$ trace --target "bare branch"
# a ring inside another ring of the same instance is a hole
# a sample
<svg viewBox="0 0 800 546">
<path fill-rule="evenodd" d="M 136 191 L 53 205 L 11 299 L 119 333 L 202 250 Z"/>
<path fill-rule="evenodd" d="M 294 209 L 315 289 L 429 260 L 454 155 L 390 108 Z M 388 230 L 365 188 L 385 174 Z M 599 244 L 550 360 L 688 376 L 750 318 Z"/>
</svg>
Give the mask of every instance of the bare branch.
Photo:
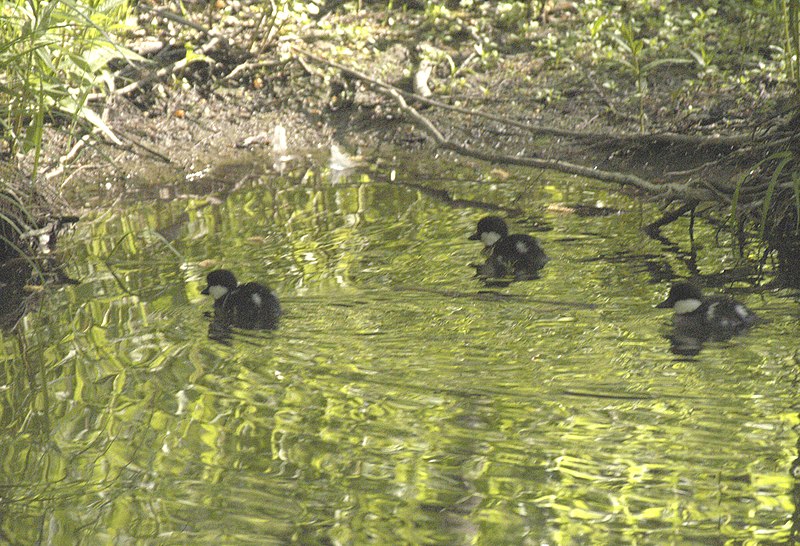
<svg viewBox="0 0 800 546">
<path fill-rule="evenodd" d="M 667 200 L 702 201 L 713 199 L 715 195 L 711 190 L 684 184 L 665 182 L 653 182 L 631 174 L 602 170 L 553 159 L 544 159 L 491 153 L 450 142 L 432 122 L 407 103 L 406 97 L 422 103 L 434 105 L 445 109 L 482 117 L 520 127 L 553 135 L 577 135 L 588 138 L 600 138 L 598 134 L 575 133 L 545 128 L 536 128 L 480 112 L 453 107 L 404 91 L 337 63 L 331 62 L 299 49 L 292 48 L 297 52 L 313 60 L 336 68 L 355 78 L 362 80 L 373 85 L 377 92 L 392 97 L 403 112 L 407 114 L 413 123 L 433 138 L 439 147 L 470 157 L 493 163 L 508 164 L 555 170 L 562 172 L 627 186 L 632 186 Z M 637 135 L 639 139 L 653 138 L 654 135 L 647 136 Z"/>
<path fill-rule="evenodd" d="M 537 134 L 585 140 L 613 140 L 620 143 L 629 142 L 657 144 L 675 144 L 716 147 L 723 146 L 735 146 L 754 141 L 756 137 L 746 136 L 704 136 L 669 133 L 655 133 L 651 134 L 633 133 L 607 133 L 574 131 L 521 122 L 477 110 L 457 107 L 405 91 L 370 77 L 354 69 L 333 61 L 328 60 L 294 46 L 290 46 L 293 51 L 317 62 L 337 69 L 355 78 L 368 83 L 379 90 L 387 90 L 392 89 L 404 97 L 410 99 L 445 110 L 495 121 L 508 126 L 522 129 Z"/>
</svg>

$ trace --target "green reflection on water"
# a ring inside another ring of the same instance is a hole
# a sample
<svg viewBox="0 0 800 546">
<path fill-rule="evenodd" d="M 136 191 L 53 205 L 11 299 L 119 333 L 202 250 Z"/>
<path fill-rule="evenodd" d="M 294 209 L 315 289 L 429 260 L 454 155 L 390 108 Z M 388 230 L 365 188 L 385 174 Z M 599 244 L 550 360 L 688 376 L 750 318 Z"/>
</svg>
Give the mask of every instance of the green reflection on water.
<svg viewBox="0 0 800 546">
<path fill-rule="evenodd" d="M 772 293 L 746 301 L 772 322 L 745 337 L 706 347 L 695 360 L 677 359 L 668 351 L 666 314 L 652 308 L 667 287 L 652 278 L 671 269 L 685 275 L 685 261 L 638 231 L 659 212 L 579 180 L 526 180 L 524 171 L 502 176 L 455 164 L 431 186 L 450 190 L 449 198 L 411 186 L 439 174 L 432 165 L 397 161 L 395 183 L 386 166 L 331 182 L 324 169 L 232 180 L 238 189 L 206 197 L 181 187 L 182 197 L 133 205 L 83 223 L 62 249 L 69 274 L 83 282 L 37 295 L 17 332 L 3 334 L 5 380 L 0 417 L 6 437 L 0 449 L 0 530 L 8 542 L 277 543 L 645 543 L 786 540 L 795 512 L 790 464 L 797 455 L 797 305 Z M 481 248 L 466 239 L 485 210 L 453 204 L 452 199 L 481 201 L 526 211 L 512 222 L 517 230 L 535 232 L 552 258 L 540 280 L 488 291 L 471 276 Z M 228 266 L 244 281 L 261 280 L 277 290 L 287 314 L 276 332 L 236 332 L 228 346 L 207 339 L 210 303 L 199 295 L 206 272 Z M 623 213 L 586 219 L 548 204 L 601 201 Z M 731 258 L 725 248 L 705 248 L 698 258 L 700 271 L 719 271 Z M 697 239 L 709 241 L 715 230 L 699 225 Z"/>
</svg>

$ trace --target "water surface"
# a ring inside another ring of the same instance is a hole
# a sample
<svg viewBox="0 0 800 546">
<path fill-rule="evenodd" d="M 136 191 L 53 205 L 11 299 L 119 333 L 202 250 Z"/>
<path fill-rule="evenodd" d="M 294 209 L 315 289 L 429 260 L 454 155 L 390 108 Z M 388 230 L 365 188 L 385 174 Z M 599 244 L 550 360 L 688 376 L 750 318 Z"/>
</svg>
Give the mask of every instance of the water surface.
<svg viewBox="0 0 800 546">
<path fill-rule="evenodd" d="M 670 281 L 695 267 L 711 282 L 738 263 L 725 234 L 700 223 L 694 237 L 706 244 L 692 257 L 684 222 L 663 230 L 677 248 L 648 238 L 639 230 L 661 212 L 591 181 L 460 163 L 451 158 L 386 157 L 369 168 L 333 177 L 324 164 L 298 162 L 280 176 L 260 161 L 223 165 L 201 177 L 128 197 L 121 206 L 87 219 L 60 242 L 67 273 L 81 284 L 47 289 L 33 296 L 17 330 L 4 332 L 2 425 L 5 439 L 0 448 L 0 536 L 9 543 L 306 544 L 696 544 L 788 541 L 797 513 L 798 484 L 791 471 L 798 456 L 798 307 L 790 292 L 729 289 L 770 322 L 740 338 L 705 345 L 695 358 L 670 353 L 668 312 L 652 307 L 664 298 Z M 467 239 L 479 218 L 495 209 L 503 217 L 518 209 L 511 228 L 538 236 L 551 258 L 540 279 L 497 288 L 482 286 L 469 265 L 481 259 L 480 246 Z M 208 270 L 229 267 L 244 281 L 261 280 L 276 290 L 287 314 L 274 332 L 235 331 L 226 344 L 208 338 L 210 302 L 200 294 Z M 561 205 L 598 202 L 620 213 L 587 218 Z"/>
</svg>

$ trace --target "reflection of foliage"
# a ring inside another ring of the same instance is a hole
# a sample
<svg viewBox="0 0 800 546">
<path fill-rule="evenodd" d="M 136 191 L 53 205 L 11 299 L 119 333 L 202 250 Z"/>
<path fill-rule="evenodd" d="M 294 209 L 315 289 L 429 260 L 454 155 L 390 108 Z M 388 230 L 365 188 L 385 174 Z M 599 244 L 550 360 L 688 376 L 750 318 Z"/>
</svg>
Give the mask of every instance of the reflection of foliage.
<svg viewBox="0 0 800 546">
<path fill-rule="evenodd" d="M 37 221 L 16 192 L 10 189 L 6 189 L 3 184 L 0 191 L 0 262 L 14 256 L 25 256 L 29 255 L 29 250 L 22 240 L 22 236 L 36 226 Z"/>
<path fill-rule="evenodd" d="M 37 248 L 42 249 L 55 241 L 56 233 L 61 225 L 76 221 L 73 217 L 68 220 L 58 215 L 66 209 L 62 198 L 49 186 L 41 185 L 37 186 L 25 175 L 6 163 L 0 163 L 0 261 L 19 256 L 29 259 Z"/>
<path fill-rule="evenodd" d="M 454 208 L 414 188 L 366 178 L 333 186 L 311 172 L 302 181 L 263 179 L 216 199 L 193 198 L 137 204 L 80 226 L 71 265 L 84 284 L 46 294 L 40 312 L 28 317 L 17 337 L 2 336 L 4 381 L 0 402 L 3 537 L 12 543 L 147 542 L 171 543 L 519 543 L 531 537 L 541 541 L 650 537 L 655 540 L 702 536 L 781 538 L 790 476 L 776 476 L 786 456 L 757 458 L 764 445 L 779 445 L 796 423 L 776 396 L 786 382 L 762 384 L 777 371 L 772 357 L 742 346 L 724 358 L 689 367 L 664 355 L 656 326 L 638 315 L 654 287 L 619 280 L 628 265 L 604 259 L 642 242 L 635 212 L 607 218 L 554 217 L 558 234 L 548 240 L 571 251 L 546 284 L 532 284 L 482 299 L 463 264 L 480 252 L 464 240 L 480 213 Z M 197 294 L 208 260 L 224 261 L 250 279 L 276 280 L 287 303 L 286 321 L 277 332 L 235 335 L 230 348 L 209 341 Z M 520 192 L 518 177 L 488 186 L 446 164 L 459 195 L 509 203 Z M 631 212 L 632 200 L 566 180 L 545 190 L 562 199 L 607 199 Z M 632 288 L 640 307 L 628 312 L 620 302 Z M 594 297 L 599 308 L 575 308 L 567 301 Z M 709 404 L 699 395 L 710 384 L 720 396 Z M 519 207 L 535 208 L 526 192 Z M 430 289 L 444 281 L 451 291 Z"/>
</svg>

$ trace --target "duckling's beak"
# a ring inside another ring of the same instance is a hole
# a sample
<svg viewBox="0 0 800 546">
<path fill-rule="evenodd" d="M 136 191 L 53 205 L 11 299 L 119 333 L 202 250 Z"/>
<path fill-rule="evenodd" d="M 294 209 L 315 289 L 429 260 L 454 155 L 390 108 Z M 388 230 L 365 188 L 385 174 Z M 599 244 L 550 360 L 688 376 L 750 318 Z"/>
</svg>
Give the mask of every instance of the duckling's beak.
<svg viewBox="0 0 800 546">
<path fill-rule="evenodd" d="M 209 290 L 210 286 L 206 286 L 200 293 L 203 295 L 209 295 Z"/>
<path fill-rule="evenodd" d="M 668 299 L 656 305 L 655 308 L 668 308 L 672 307 L 672 302 Z"/>
<path fill-rule="evenodd" d="M 468 240 L 480 240 L 480 234 L 477 232 L 468 237 Z"/>
</svg>

